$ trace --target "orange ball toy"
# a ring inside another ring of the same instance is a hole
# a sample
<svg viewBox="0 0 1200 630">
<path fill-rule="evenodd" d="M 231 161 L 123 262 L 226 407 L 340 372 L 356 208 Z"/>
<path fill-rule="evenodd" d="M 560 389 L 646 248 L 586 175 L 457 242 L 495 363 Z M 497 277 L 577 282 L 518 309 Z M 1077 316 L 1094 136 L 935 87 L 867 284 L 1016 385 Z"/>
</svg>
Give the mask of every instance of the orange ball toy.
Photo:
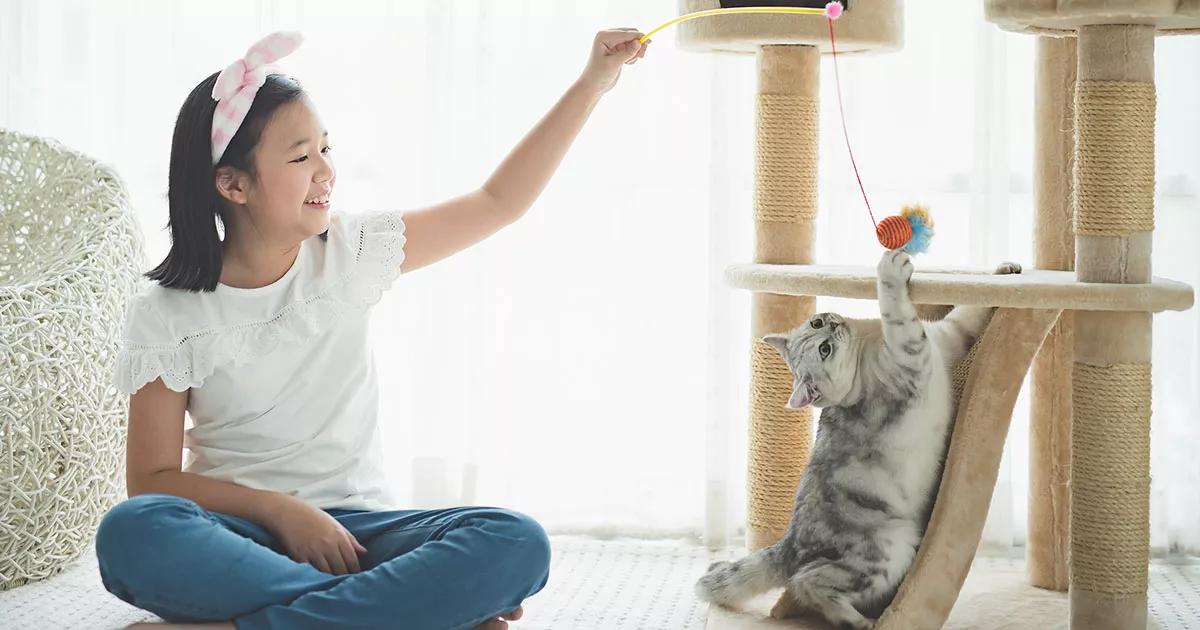
<svg viewBox="0 0 1200 630">
<path fill-rule="evenodd" d="M 887 250 L 902 250 L 910 254 L 924 253 L 928 249 L 933 233 L 933 222 L 926 208 L 916 205 L 903 207 L 899 214 L 886 217 L 876 225 L 877 239 Z"/>
<path fill-rule="evenodd" d="M 876 231 L 879 242 L 888 250 L 894 250 L 902 248 L 912 238 L 912 228 L 908 220 L 898 214 L 884 218 L 878 225 Z"/>
</svg>

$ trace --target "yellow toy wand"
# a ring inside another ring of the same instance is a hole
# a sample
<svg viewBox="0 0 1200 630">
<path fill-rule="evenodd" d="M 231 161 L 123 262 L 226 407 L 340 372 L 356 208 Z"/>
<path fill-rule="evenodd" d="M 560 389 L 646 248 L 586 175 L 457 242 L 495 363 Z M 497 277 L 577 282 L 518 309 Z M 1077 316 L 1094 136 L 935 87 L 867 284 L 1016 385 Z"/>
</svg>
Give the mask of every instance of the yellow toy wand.
<svg viewBox="0 0 1200 630">
<path fill-rule="evenodd" d="M 837 19 L 842 14 L 842 5 L 838 2 L 830 2 L 824 9 L 816 8 L 786 7 L 748 7 L 724 8 L 704 10 L 683 15 L 660 25 L 643 36 L 640 41 L 642 45 L 657 33 L 673 25 L 699 18 L 717 15 L 740 14 L 795 14 L 818 15 L 826 16 L 830 19 Z"/>
</svg>

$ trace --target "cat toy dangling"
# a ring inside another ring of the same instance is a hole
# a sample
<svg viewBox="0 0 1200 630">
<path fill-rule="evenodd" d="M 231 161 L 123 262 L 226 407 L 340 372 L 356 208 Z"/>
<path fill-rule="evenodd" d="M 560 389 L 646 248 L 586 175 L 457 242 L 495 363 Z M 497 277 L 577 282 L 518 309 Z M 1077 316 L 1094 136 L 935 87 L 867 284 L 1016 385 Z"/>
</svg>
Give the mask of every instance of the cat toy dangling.
<svg viewBox="0 0 1200 630">
<path fill-rule="evenodd" d="M 933 235 L 933 223 L 926 208 L 922 206 L 904 206 L 899 215 L 885 217 L 876 227 L 876 235 L 881 245 L 890 250 L 900 249 L 910 254 L 922 253 L 927 251 Z"/>
<path fill-rule="evenodd" d="M 928 248 L 934 233 L 932 220 L 926 208 L 918 205 L 903 207 L 899 214 L 886 217 L 881 221 L 876 221 L 859 174 L 848 135 L 843 109 L 833 24 L 843 13 L 844 8 L 841 2 L 834 0 L 827 3 L 824 8 L 782 7 L 773 6 L 724 8 L 699 11 L 678 17 L 655 28 L 641 38 L 642 45 L 654 34 L 672 25 L 689 20 L 709 16 L 741 13 L 822 15 L 827 18 L 840 118 L 846 145 L 852 166 L 879 243 L 888 250 L 902 250 L 911 255 L 925 252 Z"/>
</svg>

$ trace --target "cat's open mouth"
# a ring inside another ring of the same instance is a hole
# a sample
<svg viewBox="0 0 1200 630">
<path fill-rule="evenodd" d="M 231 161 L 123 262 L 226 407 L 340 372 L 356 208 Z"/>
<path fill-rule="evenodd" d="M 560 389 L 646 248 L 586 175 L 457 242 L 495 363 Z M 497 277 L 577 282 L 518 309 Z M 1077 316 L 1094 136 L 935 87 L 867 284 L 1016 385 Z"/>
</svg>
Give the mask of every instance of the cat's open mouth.
<svg viewBox="0 0 1200 630">
<path fill-rule="evenodd" d="M 811 377 L 806 379 L 805 386 L 807 390 L 807 396 L 809 400 L 809 404 L 814 404 L 822 399 L 822 394 L 816 385 L 813 378 Z"/>
</svg>

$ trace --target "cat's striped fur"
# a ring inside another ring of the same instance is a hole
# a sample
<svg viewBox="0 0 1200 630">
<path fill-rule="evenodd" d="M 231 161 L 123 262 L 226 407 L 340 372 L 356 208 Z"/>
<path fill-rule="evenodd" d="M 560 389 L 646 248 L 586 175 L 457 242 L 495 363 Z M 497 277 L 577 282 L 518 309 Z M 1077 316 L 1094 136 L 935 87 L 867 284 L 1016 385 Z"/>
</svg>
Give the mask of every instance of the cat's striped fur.
<svg viewBox="0 0 1200 630">
<path fill-rule="evenodd" d="M 941 322 L 920 321 L 907 292 L 913 264 L 902 251 L 885 252 L 878 266 L 879 320 L 857 320 L 826 312 L 784 335 L 769 335 L 763 339 L 781 352 L 796 380 L 789 407 L 811 404 L 822 409 L 810 462 L 800 481 L 789 529 L 781 541 L 735 562 L 716 562 L 696 585 L 700 599 L 720 604 L 735 604 L 770 589 L 784 586 L 799 608 L 817 612 L 839 628 L 867 629 L 893 598 L 923 536 L 941 473 L 953 412 L 950 371 L 979 337 L 991 314 L 988 308 L 956 307 Z M 996 273 L 1020 273 L 1019 265 L 1003 264 Z"/>
</svg>

